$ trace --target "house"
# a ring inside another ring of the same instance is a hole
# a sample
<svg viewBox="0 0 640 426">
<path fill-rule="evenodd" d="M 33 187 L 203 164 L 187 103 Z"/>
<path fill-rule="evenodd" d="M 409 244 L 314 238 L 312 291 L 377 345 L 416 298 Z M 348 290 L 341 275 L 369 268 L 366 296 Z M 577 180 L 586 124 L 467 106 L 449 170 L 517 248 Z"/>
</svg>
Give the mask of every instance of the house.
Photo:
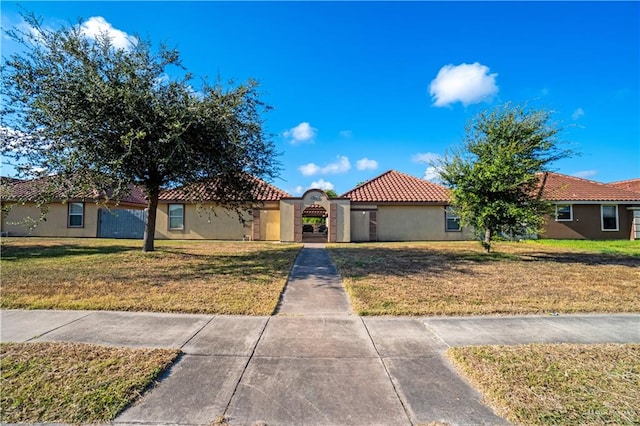
<svg viewBox="0 0 640 426">
<path fill-rule="evenodd" d="M 458 217 L 449 208 L 449 190 L 443 186 L 393 170 L 390 170 L 341 195 L 351 201 L 350 213 L 351 225 L 351 241 L 409 241 L 432 240 L 468 240 L 473 238 L 473 230 L 461 228 Z"/>
<path fill-rule="evenodd" d="M 116 229 L 108 224 L 115 222 L 121 222 L 124 217 L 134 215 L 138 218 L 137 223 L 139 231 L 134 235 L 126 234 L 121 237 L 141 238 L 144 220 L 143 213 L 148 204 L 143 190 L 139 187 L 131 186 L 127 195 L 117 202 L 111 201 L 109 191 L 82 193 L 72 190 L 68 191 L 52 185 L 53 181 L 51 176 L 32 180 L 4 180 L 2 187 L 2 215 L 0 219 L 0 228 L 2 235 L 13 236 L 68 237 L 118 237 Z M 39 197 L 46 192 L 51 192 L 52 201 L 46 205 L 45 216 L 40 220 L 43 212 L 38 204 Z M 70 181 L 68 186 L 74 185 Z"/>
<path fill-rule="evenodd" d="M 449 205 L 450 191 L 443 186 L 393 170 L 389 170 L 338 197 L 330 197 L 321 189 L 310 189 L 297 198 L 272 185 L 259 179 L 251 202 L 239 202 L 238 212 L 225 208 L 214 194 L 218 193 L 215 180 L 207 180 L 161 192 L 157 211 L 155 239 L 187 239 L 250 240 L 294 242 L 433 241 L 469 240 L 474 238 L 474 229 L 461 227 L 459 219 Z M 139 188 L 133 188 L 130 195 L 116 205 L 99 194 L 77 194 L 67 199 L 60 194 L 50 206 L 45 221 L 38 223 L 32 231 L 19 224 L 27 217 L 38 218 L 41 213 L 36 205 L 38 192 L 45 183 L 37 181 L 9 182 L 12 192 L 11 197 L 3 196 L 2 204 L 14 204 L 2 217 L 2 232 L 14 236 L 25 235 L 60 237 L 119 237 L 142 238 L 145 208 L 148 202 Z M 638 180 L 606 184 L 556 173 L 539 174 L 541 181 L 541 196 L 554 204 L 554 214 L 547 218 L 541 238 L 576 239 L 640 239 L 640 192 L 633 192 Z M 198 202 L 190 201 L 194 193 L 198 194 Z M 137 231 L 132 231 L 131 221 Z"/>
<path fill-rule="evenodd" d="M 554 214 L 547 219 L 541 238 L 565 239 L 640 239 L 640 192 L 633 192 L 626 183 L 605 184 L 581 178 L 548 172 L 540 175 L 542 188 L 542 197 L 554 204 Z"/>
<path fill-rule="evenodd" d="M 206 195 L 215 193 L 215 182 L 207 181 L 181 188 L 164 191 L 160 194 L 155 236 L 159 239 L 210 239 L 233 240 L 247 239 L 270 241 L 299 242 L 401 241 L 424 240 L 460 240 L 473 238 L 472 230 L 461 229 L 458 218 L 448 208 L 448 190 L 441 186 L 391 169 L 339 197 L 330 197 L 321 189 L 310 189 L 299 197 L 294 197 L 272 185 L 260 180 L 253 203 L 248 203 L 243 217 L 244 221 L 239 220 L 237 214 L 221 207 L 215 197 Z M 205 202 L 188 202 L 189 194 L 197 192 Z M 306 218 L 316 218 L 315 226 L 305 226 Z"/>
<path fill-rule="evenodd" d="M 220 200 L 215 197 L 216 182 L 212 180 L 206 180 L 182 187 L 163 191 L 160 195 L 157 213 L 155 239 L 205 239 L 228 240 L 255 240 L 280 241 L 280 200 L 289 194 L 270 184 L 256 178 L 257 183 L 252 202 L 246 204 L 240 216 L 235 212 L 220 206 Z M 188 201 L 194 193 L 198 194 L 199 202 Z"/>
</svg>

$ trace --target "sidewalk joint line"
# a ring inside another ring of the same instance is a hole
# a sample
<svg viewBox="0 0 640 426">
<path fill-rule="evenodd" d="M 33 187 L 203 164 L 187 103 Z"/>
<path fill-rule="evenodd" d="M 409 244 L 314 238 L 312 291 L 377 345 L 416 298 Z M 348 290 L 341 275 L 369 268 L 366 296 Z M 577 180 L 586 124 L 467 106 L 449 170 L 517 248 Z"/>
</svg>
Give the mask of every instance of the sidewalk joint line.
<svg viewBox="0 0 640 426">
<path fill-rule="evenodd" d="M 181 349 L 185 346 L 198 335 L 201 331 L 218 317 L 218 315 L 213 315 L 207 322 L 194 333 L 183 343 L 179 346 L 179 349 Z"/>
<path fill-rule="evenodd" d="M 36 339 L 38 339 L 50 333 L 68 325 L 72 324 L 85 318 L 91 315 L 93 315 L 98 311 L 89 311 L 87 314 L 59 326 L 49 330 L 39 335 L 30 338 L 25 341 L 26 342 L 30 342 Z"/>
<path fill-rule="evenodd" d="M 401 405 L 409 424 L 414 425 L 414 424 L 409 413 L 408 408 L 400 395 L 388 368 L 376 345 L 366 324 L 363 317 L 359 317 L 361 322 L 362 323 L 369 338 L 384 369 L 386 375 L 390 383 L 397 398 Z"/>
<path fill-rule="evenodd" d="M 222 416 L 224 418 L 226 418 L 229 409 L 232 401 L 238 391 L 241 382 L 244 377 L 250 363 L 253 358 L 257 348 L 263 337 L 266 329 L 270 321 L 271 317 L 267 317 L 266 321 L 254 346 L 251 353 L 248 358 L 240 375 L 232 393 L 223 411 Z"/>
<path fill-rule="evenodd" d="M 448 348 L 451 348 L 451 345 L 448 344 L 431 326 L 428 322 L 428 319 L 422 319 L 424 320 L 420 320 L 420 321 L 426 329 L 428 331 L 431 333 Z"/>
</svg>

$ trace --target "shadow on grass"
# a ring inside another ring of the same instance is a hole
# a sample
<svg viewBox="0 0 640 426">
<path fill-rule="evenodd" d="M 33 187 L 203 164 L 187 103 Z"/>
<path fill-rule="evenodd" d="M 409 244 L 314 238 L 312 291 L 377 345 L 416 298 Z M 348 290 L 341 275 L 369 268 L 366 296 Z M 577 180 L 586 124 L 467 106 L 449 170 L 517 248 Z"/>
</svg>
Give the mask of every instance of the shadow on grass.
<svg viewBox="0 0 640 426">
<path fill-rule="evenodd" d="M 450 250 L 416 249 L 407 247 L 397 248 L 391 248 L 368 246 L 360 246 L 353 248 L 330 248 L 329 252 L 338 269 L 347 276 L 355 278 L 368 276 L 374 274 L 382 274 L 399 277 L 410 276 L 421 274 L 437 276 L 453 272 L 472 275 L 476 275 L 478 270 L 472 267 L 479 264 L 493 264 L 500 267 L 508 268 L 510 263 L 517 262 L 523 262 L 527 263 L 542 262 L 548 263 L 551 269 L 554 263 L 561 264 L 578 264 L 587 266 L 606 265 L 640 268 L 640 262 L 633 256 L 610 254 L 588 253 L 560 253 L 537 251 L 529 251 L 518 253 L 493 252 L 487 254 L 464 249 L 458 250 Z"/>
<path fill-rule="evenodd" d="M 258 276 L 262 274 L 268 274 L 271 276 L 274 272 L 285 275 L 289 273 L 296 256 L 300 249 L 298 248 L 288 248 L 279 250 L 260 250 L 240 255 L 236 254 L 228 254 L 196 255 L 202 263 L 198 263 L 193 266 L 192 272 L 201 275 L 219 275 L 242 276 Z"/>
<path fill-rule="evenodd" d="M 120 253 L 137 249 L 131 246 L 113 245 L 90 246 L 77 244 L 47 245 L 13 246 L 9 244 L 3 244 L 2 249 L 2 260 L 13 261 L 28 259 L 34 259 L 57 258 L 72 256 L 77 256 Z"/>
</svg>

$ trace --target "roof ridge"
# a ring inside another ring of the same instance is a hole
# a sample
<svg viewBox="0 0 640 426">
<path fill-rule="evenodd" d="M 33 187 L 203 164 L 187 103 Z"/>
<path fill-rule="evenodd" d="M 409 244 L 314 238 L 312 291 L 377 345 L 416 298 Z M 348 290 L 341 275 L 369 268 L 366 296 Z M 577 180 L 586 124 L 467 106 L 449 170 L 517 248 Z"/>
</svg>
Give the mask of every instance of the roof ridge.
<svg viewBox="0 0 640 426">
<path fill-rule="evenodd" d="M 637 202 L 640 198 L 638 192 L 621 188 L 608 184 L 592 180 L 564 174 L 560 173 L 547 171 L 543 172 L 548 178 L 544 180 L 543 197 L 550 200 L 579 201 L 628 201 Z"/>
<path fill-rule="evenodd" d="M 633 178 L 631 179 L 622 180 L 618 181 L 615 181 L 607 183 L 607 185 L 612 185 L 629 183 L 636 182 L 640 182 L 640 178 Z"/>
<path fill-rule="evenodd" d="M 393 169 L 390 169 L 370 179 L 359 185 L 358 185 L 351 189 L 340 195 L 341 198 L 346 196 L 346 195 L 371 183 L 377 180 L 383 176 L 390 173 L 394 171 Z"/>
</svg>

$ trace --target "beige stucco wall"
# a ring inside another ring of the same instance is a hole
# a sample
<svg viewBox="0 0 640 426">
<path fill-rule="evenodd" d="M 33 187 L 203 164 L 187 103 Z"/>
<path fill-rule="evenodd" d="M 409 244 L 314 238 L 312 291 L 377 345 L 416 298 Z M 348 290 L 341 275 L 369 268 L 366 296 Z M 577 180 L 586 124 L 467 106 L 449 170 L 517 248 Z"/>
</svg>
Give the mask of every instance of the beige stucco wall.
<svg viewBox="0 0 640 426">
<path fill-rule="evenodd" d="M 294 241 L 294 207 L 296 203 L 296 200 L 289 199 L 287 200 L 280 200 L 280 240 L 284 242 L 290 242 Z"/>
<path fill-rule="evenodd" d="M 351 215 L 350 213 L 351 209 L 350 200 L 347 199 L 341 200 L 334 199 L 330 202 L 337 205 L 337 238 L 336 242 L 351 242 Z"/>
<path fill-rule="evenodd" d="M 67 226 L 68 220 L 68 205 L 61 203 L 51 203 L 44 220 L 40 221 L 41 210 L 33 203 L 29 203 L 13 205 L 10 210 L 2 215 L 2 232 L 12 236 L 66 237 L 97 237 L 97 232 L 98 210 L 100 205 L 88 202 L 84 204 L 84 226 L 80 228 L 75 227 L 71 228 Z M 28 221 L 35 221 L 37 224 L 33 230 L 29 231 L 28 227 L 24 225 L 25 218 Z"/>
<path fill-rule="evenodd" d="M 473 238 L 473 232 L 467 228 L 460 232 L 446 232 L 445 227 L 445 206 L 412 206 L 402 205 L 400 206 L 378 206 L 377 215 L 377 235 L 379 241 L 435 241 L 468 240 Z"/>
<path fill-rule="evenodd" d="M 242 225 L 236 213 L 218 206 L 210 205 L 205 205 L 185 204 L 184 217 L 184 229 L 180 230 L 176 229 L 169 229 L 168 224 L 168 203 L 162 203 L 158 206 L 156 222 L 156 230 L 155 237 L 158 239 L 204 239 L 227 240 L 239 240 L 250 238 L 252 234 L 251 222 L 252 216 L 245 212 L 244 217 L 246 222 L 245 226 Z"/>
</svg>

